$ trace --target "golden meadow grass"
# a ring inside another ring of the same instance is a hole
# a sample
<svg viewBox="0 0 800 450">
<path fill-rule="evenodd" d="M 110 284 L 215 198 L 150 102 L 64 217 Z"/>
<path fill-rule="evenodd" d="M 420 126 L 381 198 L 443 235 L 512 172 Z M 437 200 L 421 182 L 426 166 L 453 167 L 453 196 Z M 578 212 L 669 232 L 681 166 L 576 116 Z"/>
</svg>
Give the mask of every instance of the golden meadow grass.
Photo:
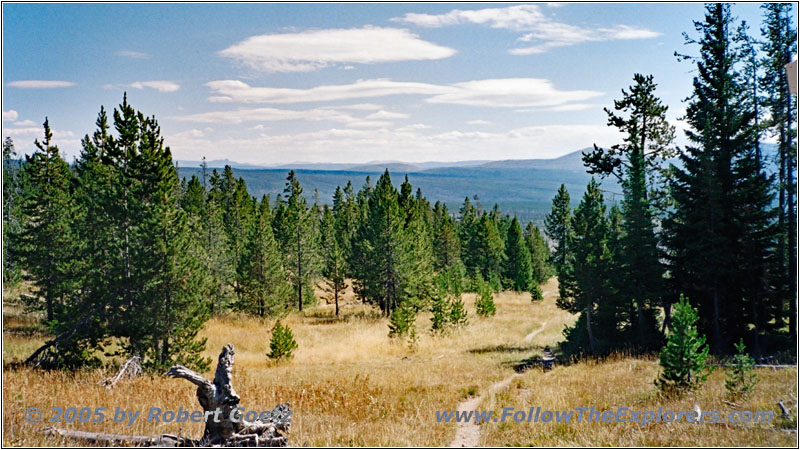
<svg viewBox="0 0 800 450">
<path fill-rule="evenodd" d="M 415 351 L 387 337 L 387 321 L 346 295 L 339 320 L 333 320 L 333 305 L 322 304 L 282 319 L 292 329 L 299 346 L 292 362 L 269 364 L 266 357 L 272 320 L 262 320 L 236 315 L 212 318 L 201 333 L 209 339 L 206 354 L 215 360 L 223 344 L 232 343 L 236 349 L 234 385 L 246 410 L 272 409 L 276 403 L 289 402 L 294 412 L 290 446 L 447 446 L 455 435 L 455 424 L 436 423 L 435 410 L 455 409 L 459 402 L 472 395 L 485 395 L 481 406 L 491 408 L 541 406 L 561 409 L 578 406 L 606 407 L 676 405 L 692 407 L 696 400 L 705 409 L 718 409 L 725 388 L 718 372 L 695 397 L 671 403 L 658 397 L 653 381 L 659 369 L 653 360 L 622 358 L 558 367 L 548 373 L 534 368 L 517 377 L 508 389 L 486 396 L 487 386 L 514 375 L 513 365 L 540 354 L 542 346 L 558 343 L 564 325 L 575 318 L 555 307 L 557 282 L 552 280 L 542 287 L 546 300 L 532 303 L 528 294 L 496 294 L 497 316 L 480 320 L 474 313 L 475 294 L 463 295 L 469 313 L 470 326 L 446 336 L 432 336 L 425 332 L 431 326 L 428 314 L 419 316 L 420 339 Z M 194 387 L 187 382 L 151 375 L 121 382 L 110 392 L 97 383 L 114 372 L 116 367 L 73 374 L 9 368 L 8 362 L 25 358 L 47 338 L 38 330 L 30 332 L 37 322 L 12 304 L 4 304 L 4 445 L 71 445 L 75 443 L 43 436 L 39 426 L 28 425 L 23 418 L 25 408 L 35 406 L 47 415 L 52 407 L 84 406 L 146 411 L 150 408 L 199 410 Z M 548 424 L 482 424 L 481 445 L 793 445 L 797 436 L 765 426 L 740 430 L 682 424 L 653 426 L 593 424 L 554 425 Z M 796 370 L 759 370 L 760 382 L 747 407 L 774 410 L 777 399 L 797 398 Z M 60 424 L 65 428 L 87 431 L 149 435 L 169 433 L 199 438 L 203 424 L 154 424 L 139 420 L 131 427 L 111 422 Z"/>
</svg>

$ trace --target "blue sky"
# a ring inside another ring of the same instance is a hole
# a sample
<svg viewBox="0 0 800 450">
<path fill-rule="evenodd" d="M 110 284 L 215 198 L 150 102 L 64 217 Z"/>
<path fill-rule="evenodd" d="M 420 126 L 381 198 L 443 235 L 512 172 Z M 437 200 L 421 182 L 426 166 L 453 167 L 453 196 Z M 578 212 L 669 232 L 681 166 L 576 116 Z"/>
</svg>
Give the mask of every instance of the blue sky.
<svg viewBox="0 0 800 450">
<path fill-rule="evenodd" d="M 683 45 L 682 31 L 693 32 L 692 21 L 703 17 L 703 4 L 104 4 L 4 4 L 3 9 L 3 137 L 12 136 L 19 152 L 30 152 L 47 115 L 61 151 L 70 162 L 80 151 L 80 137 L 91 133 L 101 104 L 110 110 L 121 102 L 125 90 L 132 106 L 158 119 L 176 160 L 223 159 L 266 165 L 294 162 L 441 161 L 556 157 L 594 144 L 611 145 L 620 137 L 607 126 L 603 107 L 609 107 L 636 72 L 655 75 L 660 97 L 670 106 L 669 116 L 680 129 L 684 98 L 691 94 L 691 65 L 676 61 L 673 51 L 696 53 L 695 47 Z M 758 4 L 735 4 L 732 11 L 757 33 L 762 18 Z"/>
</svg>

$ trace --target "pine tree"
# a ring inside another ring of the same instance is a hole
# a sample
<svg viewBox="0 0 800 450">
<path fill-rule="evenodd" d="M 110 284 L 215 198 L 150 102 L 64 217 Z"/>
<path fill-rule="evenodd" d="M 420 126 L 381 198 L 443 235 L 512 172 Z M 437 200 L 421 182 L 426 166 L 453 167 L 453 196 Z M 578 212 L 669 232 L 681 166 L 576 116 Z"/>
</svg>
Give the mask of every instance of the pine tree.
<svg viewBox="0 0 800 450">
<path fill-rule="evenodd" d="M 288 175 L 284 192 L 286 196 L 284 209 L 276 233 L 282 245 L 283 252 L 286 256 L 285 266 L 289 273 L 296 293 L 295 300 L 299 310 L 302 311 L 304 304 L 312 304 L 315 300 L 311 280 L 318 274 L 319 264 L 319 254 L 318 245 L 319 239 L 312 212 L 302 194 L 303 190 L 294 172 L 290 171 Z"/>
<path fill-rule="evenodd" d="M 504 274 L 505 278 L 509 280 L 509 284 L 512 290 L 519 292 L 528 291 L 534 284 L 532 277 L 531 259 L 528 247 L 523 236 L 522 230 L 518 220 L 515 216 L 507 230 L 505 250 L 505 267 Z"/>
<path fill-rule="evenodd" d="M 272 330 L 272 334 L 270 342 L 270 352 L 267 354 L 268 358 L 277 362 L 284 360 L 291 360 L 298 345 L 290 328 L 283 325 L 278 321 Z"/>
<path fill-rule="evenodd" d="M 474 248 L 476 249 L 476 260 L 478 273 L 486 280 L 487 280 L 494 290 L 500 290 L 501 286 L 499 282 L 505 257 L 504 250 L 505 245 L 503 240 L 498 231 L 495 221 L 490 218 L 488 213 L 484 212 L 479 221 L 475 227 Z"/>
<path fill-rule="evenodd" d="M 534 284 L 538 285 L 547 281 L 553 274 L 553 269 L 549 262 L 551 257 L 549 248 L 540 231 L 532 222 L 528 222 L 524 234 L 526 244 L 531 257 L 532 277 Z"/>
<path fill-rule="evenodd" d="M 635 303 L 636 315 L 631 325 L 632 331 L 630 342 L 643 349 L 651 348 L 658 341 L 654 310 L 659 305 L 664 294 L 663 278 L 664 270 L 660 261 L 659 242 L 655 232 L 655 210 L 666 189 L 662 168 L 667 159 L 675 156 L 675 150 L 671 146 L 676 131 L 666 120 L 667 109 L 655 95 L 656 86 L 651 75 L 634 74 L 634 84 L 627 91 L 622 89 L 622 99 L 614 101 L 614 111 L 605 108 L 608 119 L 608 125 L 616 127 L 625 135 L 623 144 L 618 144 L 606 149 L 595 147 L 594 151 L 583 155 L 584 164 L 589 168 L 589 173 L 616 177 L 623 186 L 624 193 L 621 250 L 619 254 L 622 269 L 619 275 L 621 294 Z"/>
<path fill-rule="evenodd" d="M 345 254 L 336 233 L 336 221 L 331 210 L 326 204 L 323 209 L 323 216 L 321 224 L 321 246 L 323 262 L 323 267 L 322 274 L 325 279 L 326 289 L 334 300 L 335 306 L 335 316 L 339 317 L 339 300 L 341 293 L 346 287 L 345 273 L 346 261 Z"/>
<path fill-rule="evenodd" d="M 404 239 L 407 246 L 406 250 L 408 263 L 407 269 L 403 275 L 403 284 L 406 296 L 423 300 L 428 299 L 434 292 L 434 262 L 431 226 L 427 219 L 427 212 L 431 209 L 421 195 L 406 202 L 406 224 L 403 231 Z"/>
<path fill-rule="evenodd" d="M 358 227 L 361 218 L 360 213 L 353 190 L 352 184 L 349 180 L 344 189 L 337 188 L 334 194 L 333 203 L 334 227 L 338 244 L 344 255 L 345 260 L 344 273 L 348 276 L 352 276 L 353 271 L 349 264 L 353 259 L 353 252 L 354 240 Z"/>
<path fill-rule="evenodd" d="M 46 321 L 63 320 L 64 304 L 73 289 L 73 268 L 71 264 L 75 251 L 72 226 L 74 209 L 70 183 L 72 174 L 66 162 L 61 158 L 58 148 L 52 144 L 52 133 L 47 118 L 44 123 L 44 137 L 41 143 L 38 139 L 34 142 L 38 150 L 26 158 L 21 174 L 25 188 L 21 201 L 21 211 L 24 218 L 19 234 L 15 238 L 21 264 L 36 287 L 33 308 L 46 311 Z"/>
<path fill-rule="evenodd" d="M 464 203 L 459 212 L 460 218 L 458 225 L 458 234 L 460 243 L 462 260 L 466 268 L 468 275 L 475 276 L 478 270 L 480 255 L 476 240 L 478 233 L 478 227 L 479 217 L 474 207 L 470 201 L 469 197 L 465 197 Z"/>
<path fill-rule="evenodd" d="M 489 285 L 482 280 L 478 279 L 477 295 L 475 304 L 476 308 L 476 313 L 481 317 L 493 316 L 496 312 L 496 307 L 493 298 L 492 291 Z"/>
<path fill-rule="evenodd" d="M 19 265 L 11 250 L 11 242 L 20 230 L 20 199 L 21 189 L 19 175 L 19 163 L 12 138 L 6 137 L 3 143 L 3 248 L 3 282 L 14 284 L 21 279 L 21 273 Z"/>
<path fill-rule="evenodd" d="M 675 207 L 665 225 L 669 250 L 670 270 L 675 292 L 686 293 L 697 305 L 700 312 L 700 331 L 710 336 L 711 349 L 718 354 L 729 350 L 731 342 L 746 334 L 747 308 L 759 299 L 750 290 L 748 272 L 763 273 L 763 260 L 749 258 L 744 247 L 751 249 L 766 244 L 765 237 L 748 230 L 769 230 L 770 214 L 765 208 L 769 195 L 760 165 L 754 157 L 757 136 L 748 90 L 737 73 L 742 63 L 740 42 L 732 29 L 734 21 L 728 4 L 708 4 L 704 22 L 695 22 L 695 27 L 702 37 L 696 41 L 686 36 L 687 44 L 697 44 L 700 48 L 700 57 L 681 57 L 697 64 L 698 73 L 694 80 L 694 91 L 687 108 L 686 119 L 691 128 L 686 134 L 692 144 L 681 157 L 682 169 L 675 169 L 671 189 Z M 760 243 L 746 244 L 754 238 Z"/>
<path fill-rule="evenodd" d="M 411 264 L 408 239 L 405 230 L 405 212 L 401 211 L 399 204 L 399 194 L 392 184 L 388 169 L 379 179 L 369 195 L 367 216 L 358 231 L 356 241 L 356 260 L 365 262 L 356 266 L 355 287 L 360 296 L 368 303 L 376 304 L 386 316 L 390 316 L 406 299 L 405 284 L 407 275 Z"/>
<path fill-rule="evenodd" d="M 461 263 L 461 248 L 459 240 L 457 224 L 454 218 L 450 216 L 446 205 L 437 201 L 433 209 L 433 222 L 434 224 L 433 237 L 434 256 L 435 254 L 434 266 L 436 270 L 440 271 Z"/>
<path fill-rule="evenodd" d="M 244 250 L 240 264 L 238 277 L 242 292 L 239 309 L 263 317 L 273 315 L 289 307 L 291 288 L 286 279 L 286 274 L 283 267 L 283 259 L 273 235 L 271 224 L 271 214 L 268 196 L 263 196 L 260 203 L 254 226 L 251 231 L 249 240 Z"/>
<path fill-rule="evenodd" d="M 695 389 L 704 383 L 709 372 L 706 362 L 709 350 L 705 337 L 698 333 L 696 325 L 698 318 L 697 310 L 693 308 L 682 295 L 680 302 L 675 305 L 672 321 L 672 327 L 667 341 L 660 354 L 660 363 L 662 371 L 655 383 L 665 392 L 672 394 L 679 394 L 687 390 Z"/>
<path fill-rule="evenodd" d="M 760 84 L 765 96 L 764 103 L 770 115 L 764 124 L 769 135 L 778 138 L 778 226 L 779 230 L 776 252 L 776 285 L 778 289 L 776 296 L 780 301 L 778 308 L 785 311 L 778 323 L 782 323 L 788 317 L 790 342 L 793 349 L 796 345 L 797 325 L 797 298 L 796 294 L 797 252 L 797 242 L 796 181 L 794 177 L 797 166 L 797 99 L 789 92 L 789 84 L 785 69 L 786 64 L 795 59 L 797 52 L 797 29 L 791 18 L 795 16 L 790 3 L 767 3 L 762 6 L 764 19 L 761 31 L 764 39 L 761 47 L 764 57 L 761 63 L 764 69 L 764 74 Z"/>
<path fill-rule="evenodd" d="M 568 333 L 568 340 L 581 351 L 598 352 L 607 344 L 603 339 L 603 329 L 599 329 L 597 320 L 593 315 L 600 305 L 604 304 L 609 298 L 609 287 L 611 276 L 607 271 L 611 256 L 607 246 L 608 224 L 603 196 L 596 181 L 592 179 L 570 223 L 570 233 L 567 244 L 569 251 L 565 265 L 561 268 L 560 283 L 561 295 L 557 302 L 559 307 L 572 313 L 580 313 L 581 317 L 574 328 Z"/>
<path fill-rule="evenodd" d="M 757 381 L 757 376 L 754 369 L 755 360 L 747 353 L 745 343 L 741 338 L 739 343 L 735 345 L 736 351 L 732 363 L 726 371 L 726 378 L 725 385 L 728 396 L 732 401 L 736 401 L 747 396 L 753 389 Z"/>
<path fill-rule="evenodd" d="M 545 228 L 547 236 L 555 243 L 555 251 L 552 256 L 553 265 L 557 273 L 560 275 L 567 261 L 568 249 L 568 244 L 570 228 L 570 198 L 565 186 L 562 184 L 553 200 L 551 212 L 545 217 Z"/>
<path fill-rule="evenodd" d="M 186 212 L 179 208 L 180 185 L 176 168 L 173 163 L 170 150 L 164 144 L 159 125 L 153 117 L 142 117 L 140 113 L 135 171 L 142 183 L 138 193 L 148 207 L 141 209 L 136 226 L 137 249 L 148 249 L 134 254 L 135 275 L 141 284 L 136 300 L 137 306 L 135 313 L 127 313 L 126 327 L 129 342 L 123 346 L 129 353 L 141 355 L 147 365 L 160 369 L 179 364 L 205 369 L 211 361 L 199 355 L 205 348 L 206 339 L 196 337 L 209 315 L 208 306 L 202 294 L 206 291 L 207 278 L 199 261 L 194 256 L 197 245 L 190 232 Z"/>
</svg>

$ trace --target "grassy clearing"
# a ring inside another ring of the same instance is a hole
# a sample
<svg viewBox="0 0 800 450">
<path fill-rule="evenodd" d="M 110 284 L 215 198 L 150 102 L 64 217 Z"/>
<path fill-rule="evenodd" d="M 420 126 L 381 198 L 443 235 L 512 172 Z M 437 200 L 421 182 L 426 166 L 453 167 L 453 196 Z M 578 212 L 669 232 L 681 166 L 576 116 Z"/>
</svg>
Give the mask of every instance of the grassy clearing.
<svg viewBox="0 0 800 450">
<path fill-rule="evenodd" d="M 340 319 L 333 319 L 333 305 L 323 304 L 281 320 L 292 329 L 299 346 L 292 362 L 274 365 L 267 362 L 269 331 L 275 322 L 233 315 L 210 319 L 202 334 L 208 338 L 207 356 L 215 359 L 223 344 L 232 343 L 236 347 L 235 386 L 246 409 L 271 409 L 275 404 L 289 401 L 295 414 L 290 442 L 294 446 L 445 446 L 455 437 L 455 424 L 435 423 L 435 410 L 455 409 L 459 402 L 469 397 L 485 394 L 487 387 L 514 374 L 514 366 L 560 341 L 563 326 L 575 319 L 554 306 L 558 283 L 554 279 L 542 287 L 546 300 L 532 304 L 528 294 L 496 294 L 497 316 L 480 320 L 474 313 L 475 294 L 464 294 L 464 301 L 470 313 L 468 328 L 440 338 L 426 333 L 430 326 L 429 315 L 419 316 L 420 342 L 413 353 L 404 342 L 392 342 L 387 336 L 387 320 L 352 299 L 351 293 L 343 300 Z M 49 418 L 51 407 L 86 406 L 145 411 L 150 408 L 199 410 L 193 388 L 188 382 L 150 375 L 122 382 L 111 392 L 96 383 L 116 370 L 114 366 L 104 370 L 84 371 L 73 374 L 4 368 L 4 445 L 66 445 L 75 444 L 45 437 L 22 419 L 26 407 L 39 407 Z M 672 405 L 655 397 L 656 363 L 627 357 L 602 362 L 585 362 L 545 373 L 535 368 L 516 378 L 508 389 L 486 397 L 483 406 L 490 408 L 542 406 L 562 409 L 577 406 L 614 407 L 619 406 Z M 796 436 L 770 429 L 724 430 L 708 426 L 654 426 L 590 424 L 551 426 L 512 423 L 482 425 L 482 445 L 794 445 Z M 19 328 L 36 324 L 13 305 L 4 306 L 4 362 L 22 359 L 46 339 L 46 335 L 18 333 Z M 100 423 L 63 424 L 59 426 L 88 431 L 153 435 L 167 433 L 199 437 L 202 432 L 202 424 L 153 424 L 140 419 L 131 427 L 106 420 Z M 752 398 L 753 408 L 774 410 L 778 398 L 796 398 L 796 370 L 760 371 L 761 382 Z M 705 409 L 716 408 L 722 387 L 721 374 L 715 374 L 696 400 Z M 680 401 L 690 406 L 693 399 Z"/>
</svg>

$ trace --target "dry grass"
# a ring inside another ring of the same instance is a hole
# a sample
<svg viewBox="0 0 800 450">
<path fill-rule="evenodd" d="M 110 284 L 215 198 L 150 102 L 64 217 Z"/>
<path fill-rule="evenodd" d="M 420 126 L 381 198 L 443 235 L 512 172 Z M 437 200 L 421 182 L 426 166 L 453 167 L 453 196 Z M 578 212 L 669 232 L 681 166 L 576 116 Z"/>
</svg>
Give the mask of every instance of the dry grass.
<svg viewBox="0 0 800 450">
<path fill-rule="evenodd" d="M 333 319 L 333 305 L 323 304 L 300 313 L 292 313 L 282 321 L 292 329 L 299 346 L 292 362 L 276 365 L 267 362 L 269 331 L 275 322 L 234 315 L 210 319 L 201 335 L 208 337 L 207 356 L 215 358 L 223 344 L 232 343 L 236 347 L 235 386 L 245 409 L 271 409 L 275 404 L 290 401 L 294 416 L 290 443 L 295 446 L 446 446 L 455 435 L 455 424 L 435 423 L 435 410 L 453 409 L 466 397 L 483 394 L 487 387 L 514 374 L 513 366 L 540 353 L 541 347 L 559 342 L 564 325 L 575 318 L 555 307 L 556 280 L 544 285 L 545 301 L 532 303 L 528 294 L 496 294 L 497 316 L 483 320 L 474 315 L 474 294 L 465 294 L 464 300 L 470 314 L 468 327 L 445 337 L 429 336 L 429 317 L 423 314 L 417 321 L 421 336 L 416 350 L 412 352 L 405 343 L 392 342 L 387 336 L 387 321 L 347 295 L 341 305 L 341 319 Z M 4 445 L 67 445 L 71 444 L 41 435 L 39 426 L 26 425 L 22 415 L 27 407 L 39 407 L 48 418 L 52 407 L 85 406 L 144 411 L 150 408 L 199 410 L 193 387 L 185 381 L 149 376 L 122 382 L 111 392 L 96 383 L 113 372 L 113 368 L 69 374 L 5 368 L 3 373 Z M 649 361 L 623 359 L 602 363 L 587 363 L 558 368 L 548 373 L 531 369 L 511 384 L 511 388 L 484 400 L 488 407 L 547 405 L 557 408 L 590 405 L 605 407 L 624 405 L 658 404 L 652 384 L 657 367 Z M 525 425 L 483 426 L 482 444 L 497 445 L 790 445 L 795 437 L 769 430 L 721 432 L 715 429 L 696 427 L 688 435 L 656 427 L 589 425 L 557 428 Z M 153 435 L 167 433 L 198 437 L 202 434 L 202 424 L 154 424 L 139 420 L 131 427 L 111 422 L 60 425 L 66 428 L 103 432 Z M 4 308 L 4 362 L 25 357 L 46 337 L 39 335 L 15 335 L 16 325 L 27 326 L 25 317 L 16 310 Z M 796 396 L 795 371 L 765 372 L 753 401 L 774 404 L 770 392 Z M 698 400 L 707 409 L 717 392 L 711 390 Z M 714 377 L 709 386 L 717 386 L 721 381 Z M 526 335 L 539 331 L 526 342 Z"/>
<path fill-rule="evenodd" d="M 758 370 L 759 383 L 751 396 L 740 404 L 745 411 L 767 410 L 774 412 L 774 422 L 761 424 L 729 424 L 649 423 L 642 427 L 637 423 L 542 423 L 491 422 L 482 426 L 482 446 L 667 446 L 671 447 L 696 446 L 796 446 L 797 434 L 778 430 L 782 427 L 796 428 L 796 423 L 781 422 L 777 401 L 782 399 L 792 408 L 795 419 L 797 414 L 797 369 L 776 370 L 764 368 Z M 499 415 L 505 407 L 527 410 L 531 407 L 563 411 L 578 407 L 593 407 L 598 410 L 615 410 L 620 407 L 638 410 L 654 410 L 693 411 L 697 405 L 704 411 L 722 411 L 725 415 L 735 409 L 725 403 L 724 374 L 722 370 L 715 371 L 701 389 L 680 399 L 661 397 L 652 381 L 657 377 L 659 369 L 657 361 L 619 356 L 600 362 L 584 362 L 569 366 L 562 366 L 546 372 L 539 369 L 530 370 L 513 382 L 508 389 L 483 402 L 481 408 L 494 410 Z"/>
</svg>

